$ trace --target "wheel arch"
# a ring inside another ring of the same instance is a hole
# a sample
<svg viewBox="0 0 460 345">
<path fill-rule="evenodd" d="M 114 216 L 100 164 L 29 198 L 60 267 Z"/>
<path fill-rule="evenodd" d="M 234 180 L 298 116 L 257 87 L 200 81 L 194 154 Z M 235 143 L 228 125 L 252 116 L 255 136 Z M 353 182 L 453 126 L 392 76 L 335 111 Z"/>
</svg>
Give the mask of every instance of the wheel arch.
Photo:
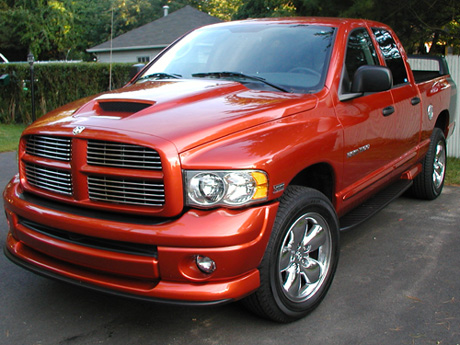
<svg viewBox="0 0 460 345">
<path fill-rule="evenodd" d="M 445 137 L 447 138 L 448 134 L 448 130 L 450 115 L 448 110 L 443 110 L 438 116 L 434 127 L 437 128 L 441 129 L 443 132 Z"/>
<path fill-rule="evenodd" d="M 335 173 L 333 168 L 330 164 L 326 163 L 317 163 L 306 168 L 297 174 L 291 181 L 289 185 L 297 185 L 310 188 L 317 190 L 323 194 L 334 204 L 335 185 Z"/>
</svg>

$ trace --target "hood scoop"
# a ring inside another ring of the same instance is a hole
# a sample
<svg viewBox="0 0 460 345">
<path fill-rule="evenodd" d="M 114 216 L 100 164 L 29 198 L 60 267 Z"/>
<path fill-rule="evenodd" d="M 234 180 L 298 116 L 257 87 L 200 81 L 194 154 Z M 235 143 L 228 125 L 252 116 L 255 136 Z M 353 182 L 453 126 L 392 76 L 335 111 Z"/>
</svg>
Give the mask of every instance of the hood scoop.
<svg viewBox="0 0 460 345">
<path fill-rule="evenodd" d="M 93 109 L 95 110 L 97 116 L 123 117 L 129 116 L 133 114 L 137 113 L 155 104 L 155 102 L 142 101 L 124 100 L 98 100 L 95 104 Z"/>
</svg>

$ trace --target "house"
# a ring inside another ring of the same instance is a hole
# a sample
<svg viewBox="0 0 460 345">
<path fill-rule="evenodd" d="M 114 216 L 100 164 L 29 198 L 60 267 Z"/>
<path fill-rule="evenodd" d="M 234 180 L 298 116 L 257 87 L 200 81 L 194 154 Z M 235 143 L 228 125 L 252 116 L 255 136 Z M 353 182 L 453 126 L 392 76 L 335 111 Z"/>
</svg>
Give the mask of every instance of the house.
<svg viewBox="0 0 460 345">
<path fill-rule="evenodd" d="M 208 15 L 188 5 L 170 14 L 166 13 L 168 8 L 165 5 L 165 16 L 119 36 L 110 41 L 110 40 L 87 50 L 87 52 L 96 54 L 98 62 L 140 62 L 144 63 L 150 61 L 162 50 L 175 40 L 184 34 L 196 28 L 206 25 L 221 22 L 218 18 Z M 112 58 L 110 56 L 112 50 Z"/>
</svg>

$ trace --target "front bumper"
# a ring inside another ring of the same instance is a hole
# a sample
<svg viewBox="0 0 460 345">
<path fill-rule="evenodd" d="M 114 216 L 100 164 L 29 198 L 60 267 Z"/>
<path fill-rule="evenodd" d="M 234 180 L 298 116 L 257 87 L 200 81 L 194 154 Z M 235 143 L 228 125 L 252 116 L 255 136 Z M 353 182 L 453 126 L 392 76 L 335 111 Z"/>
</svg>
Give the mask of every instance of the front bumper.
<svg viewBox="0 0 460 345">
<path fill-rule="evenodd" d="M 22 192 L 17 176 L 6 187 L 3 195 L 9 230 L 5 250 L 6 256 L 15 263 L 39 274 L 95 289 L 136 298 L 188 304 L 214 304 L 242 298 L 259 288 L 259 273 L 257 268 L 265 252 L 278 207 L 276 203 L 240 210 L 229 210 L 219 209 L 208 211 L 190 210 L 177 219 L 167 219 L 166 223 L 152 219 L 98 212 L 52 202 Z M 195 255 L 208 256 L 216 262 L 217 270 L 209 275 L 202 273 L 195 265 Z"/>
</svg>

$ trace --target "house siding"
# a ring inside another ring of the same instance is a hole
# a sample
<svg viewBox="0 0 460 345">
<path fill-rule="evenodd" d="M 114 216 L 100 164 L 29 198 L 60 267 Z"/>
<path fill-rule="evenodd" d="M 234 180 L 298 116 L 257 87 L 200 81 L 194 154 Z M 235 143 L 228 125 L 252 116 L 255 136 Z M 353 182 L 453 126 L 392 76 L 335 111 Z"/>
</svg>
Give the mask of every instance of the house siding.
<svg viewBox="0 0 460 345">
<path fill-rule="evenodd" d="M 147 50 L 143 50 L 121 51 L 116 51 L 112 52 L 112 60 L 110 57 L 110 52 L 100 52 L 96 54 L 98 62 L 111 63 L 109 62 L 118 63 L 137 63 L 139 62 L 138 58 L 145 57 L 149 57 L 149 61 L 151 60 L 163 50 L 161 49 L 149 49 Z"/>
</svg>

